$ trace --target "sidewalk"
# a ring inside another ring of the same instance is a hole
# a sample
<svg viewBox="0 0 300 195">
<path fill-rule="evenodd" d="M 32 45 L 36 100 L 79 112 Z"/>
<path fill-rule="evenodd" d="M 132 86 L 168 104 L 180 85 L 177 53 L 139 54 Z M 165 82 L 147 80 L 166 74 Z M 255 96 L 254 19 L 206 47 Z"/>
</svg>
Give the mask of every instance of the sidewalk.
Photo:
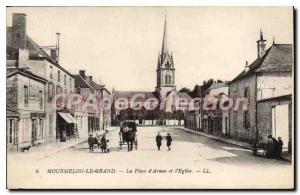
<svg viewBox="0 0 300 195">
<path fill-rule="evenodd" d="M 179 127 L 178 129 L 181 129 L 188 132 L 196 134 L 207 137 L 213 139 L 224 142 L 239 146 L 247 149 L 252 149 L 252 145 L 248 143 L 238 141 L 223 137 L 221 137 L 209 134 L 202 132 L 197 131 L 182 127 L 181 128 Z"/>
<path fill-rule="evenodd" d="M 20 159 L 18 158 L 27 159 L 40 160 L 59 152 L 60 152 L 78 144 L 82 143 L 86 141 L 87 141 L 87 137 L 85 138 L 71 138 L 70 140 L 66 140 L 66 142 L 60 142 L 60 141 L 48 143 L 44 143 L 31 147 L 29 151 L 26 151 L 22 153 L 20 150 L 17 154 L 17 152 L 9 152 L 8 155 L 15 158 Z M 116 127 L 110 127 L 106 129 L 110 132 L 115 130 L 119 128 Z M 93 132 L 93 134 L 99 133 L 100 134 L 104 133 L 103 129 L 102 131 Z"/>
</svg>

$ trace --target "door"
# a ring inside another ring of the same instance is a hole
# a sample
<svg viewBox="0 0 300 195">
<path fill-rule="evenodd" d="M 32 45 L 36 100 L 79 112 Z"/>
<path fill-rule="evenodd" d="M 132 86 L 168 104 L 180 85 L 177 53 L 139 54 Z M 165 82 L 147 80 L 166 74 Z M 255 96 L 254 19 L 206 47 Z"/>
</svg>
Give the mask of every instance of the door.
<svg viewBox="0 0 300 195">
<path fill-rule="evenodd" d="M 37 119 L 32 119 L 32 140 L 31 138 L 32 145 L 34 145 L 36 140 L 37 140 Z"/>
<path fill-rule="evenodd" d="M 276 106 L 272 108 L 272 134 L 274 138 L 278 139 L 280 136 L 283 142 L 283 149 L 286 150 L 287 150 L 288 146 L 289 136 L 289 121 L 288 104 L 284 104 L 286 105 L 276 105 Z"/>
</svg>

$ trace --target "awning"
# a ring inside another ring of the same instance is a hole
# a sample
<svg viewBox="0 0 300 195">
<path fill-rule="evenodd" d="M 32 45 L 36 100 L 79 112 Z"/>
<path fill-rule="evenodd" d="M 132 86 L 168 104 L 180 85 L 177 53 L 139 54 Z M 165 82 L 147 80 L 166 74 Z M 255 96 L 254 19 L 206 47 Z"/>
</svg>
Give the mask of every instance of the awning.
<svg viewBox="0 0 300 195">
<path fill-rule="evenodd" d="M 68 123 L 74 123 L 68 116 L 67 114 L 69 113 L 65 113 L 59 112 L 57 113 Z"/>
<path fill-rule="evenodd" d="M 72 123 L 76 124 L 74 123 L 77 123 L 76 119 L 69 113 L 63 113 L 67 115 L 72 122 Z"/>
</svg>

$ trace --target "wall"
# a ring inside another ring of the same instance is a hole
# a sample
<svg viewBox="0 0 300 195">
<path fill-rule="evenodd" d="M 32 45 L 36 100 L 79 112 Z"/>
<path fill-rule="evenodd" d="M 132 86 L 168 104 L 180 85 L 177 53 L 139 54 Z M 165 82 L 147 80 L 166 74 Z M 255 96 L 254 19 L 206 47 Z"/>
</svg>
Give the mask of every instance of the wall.
<svg viewBox="0 0 300 195">
<path fill-rule="evenodd" d="M 293 90 L 293 82 L 292 73 L 290 72 L 281 72 L 277 73 L 264 73 L 260 74 L 257 78 L 257 100 L 265 99 L 268 98 L 281 96 L 285 95 L 292 94 Z"/>
<path fill-rule="evenodd" d="M 45 98 L 44 93 L 45 87 L 44 83 L 39 82 L 32 79 L 26 76 L 24 76 L 19 74 L 14 76 L 17 80 L 17 86 L 18 94 L 17 98 L 18 106 L 18 112 L 20 113 L 19 130 L 19 138 L 18 142 L 20 146 L 25 145 L 31 144 L 32 130 L 32 119 L 31 114 L 36 113 L 45 113 Z M 44 118 L 36 118 L 38 119 L 37 124 L 37 142 L 43 141 L 45 137 L 45 122 Z M 25 97 L 24 89 L 24 85 L 28 86 L 29 96 L 28 105 L 26 105 L 24 101 Z M 42 91 L 42 95 L 43 103 L 40 107 L 39 91 Z M 40 125 L 39 119 L 43 121 Z"/>
<path fill-rule="evenodd" d="M 30 71 L 31 71 L 35 74 L 44 78 L 48 81 L 45 88 L 46 106 L 45 105 L 46 115 L 46 135 L 45 135 L 47 139 L 46 141 L 50 142 L 56 140 L 56 117 L 57 119 L 55 105 L 53 107 L 52 102 L 52 98 L 50 97 L 49 99 L 49 90 L 53 90 L 49 87 L 50 82 L 54 88 L 54 91 L 53 96 L 55 95 L 57 90 L 57 86 L 61 87 L 63 92 L 70 94 L 74 93 L 75 82 L 74 78 L 59 68 L 48 61 L 44 59 L 42 60 L 30 60 L 29 63 Z M 58 71 L 60 71 L 60 81 L 58 81 Z M 64 79 L 64 75 L 66 75 L 66 84 L 65 86 Z M 71 80 L 71 85 L 70 82 L 70 78 Z M 52 73 L 52 78 L 51 76 Z"/>
<path fill-rule="evenodd" d="M 288 104 L 289 106 L 289 129 L 286 130 L 289 131 L 289 135 L 290 145 L 292 140 L 292 103 L 291 101 L 283 100 L 271 100 L 269 101 L 259 102 L 257 105 L 257 114 L 258 116 L 257 127 L 259 134 L 259 142 L 266 142 L 267 138 L 268 135 L 272 135 L 272 107 L 278 105 Z M 289 150 L 291 150 L 291 146 L 289 146 Z"/>
<path fill-rule="evenodd" d="M 234 139 L 244 141 L 251 143 L 255 140 L 255 130 L 256 122 L 255 124 L 256 117 L 255 113 L 256 109 L 255 105 L 256 103 L 255 96 L 256 84 L 256 80 L 255 75 L 250 75 L 235 81 L 229 84 L 229 97 L 233 99 L 233 101 L 236 97 L 240 97 L 240 98 L 244 97 L 244 91 L 246 87 L 249 87 L 250 93 L 250 98 L 248 106 L 248 109 L 250 117 L 250 128 L 245 130 L 244 125 L 244 111 L 241 105 L 237 111 L 230 109 L 229 114 L 230 131 L 229 136 L 233 138 Z"/>
</svg>

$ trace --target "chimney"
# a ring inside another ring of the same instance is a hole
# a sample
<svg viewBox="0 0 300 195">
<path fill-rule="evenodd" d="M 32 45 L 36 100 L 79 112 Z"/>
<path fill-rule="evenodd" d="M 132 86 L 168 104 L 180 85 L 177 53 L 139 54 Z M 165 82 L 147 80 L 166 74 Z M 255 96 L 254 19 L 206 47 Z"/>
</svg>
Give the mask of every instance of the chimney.
<svg viewBox="0 0 300 195">
<path fill-rule="evenodd" d="M 79 70 L 79 72 L 80 76 L 81 76 L 85 79 L 86 79 L 85 70 Z"/>
<path fill-rule="evenodd" d="M 268 41 L 263 38 L 263 34 L 261 30 L 260 31 L 260 37 L 258 41 L 257 39 L 257 54 L 258 58 L 260 58 L 265 54 L 266 48 L 266 41 Z"/>
<path fill-rule="evenodd" d="M 245 66 L 245 72 L 248 72 L 249 68 L 248 61 L 246 61 Z"/>
<path fill-rule="evenodd" d="M 51 58 L 54 59 L 57 63 L 57 50 L 55 49 L 51 49 L 50 52 Z"/>
<path fill-rule="evenodd" d="M 26 47 L 26 14 L 20 13 L 15 13 L 13 14 L 12 29 L 12 47 L 17 50 L 20 49 L 25 49 Z"/>
</svg>

